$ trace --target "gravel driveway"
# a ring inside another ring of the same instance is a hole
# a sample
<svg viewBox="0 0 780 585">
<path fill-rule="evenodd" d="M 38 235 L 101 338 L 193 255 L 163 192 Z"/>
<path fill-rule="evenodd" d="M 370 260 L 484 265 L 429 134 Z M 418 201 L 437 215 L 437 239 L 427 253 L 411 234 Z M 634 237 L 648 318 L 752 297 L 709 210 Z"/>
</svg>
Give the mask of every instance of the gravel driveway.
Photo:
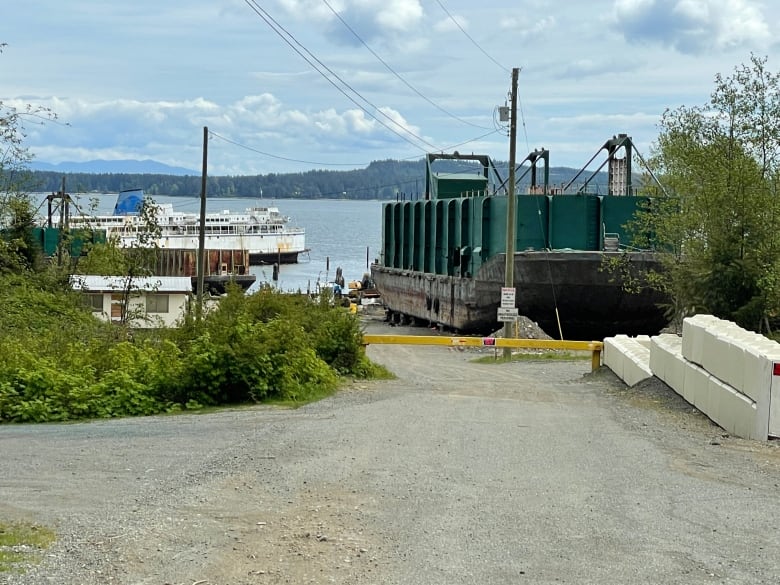
<svg viewBox="0 0 780 585">
<path fill-rule="evenodd" d="M 332 398 L 294 410 L 259 406 L 213 413 L 54 425 L 0 426 L 0 519 L 26 519 L 54 527 L 59 537 L 41 564 L 23 576 L 0 574 L 0 584 L 54 584 L 242 585 L 275 583 L 424 585 L 483 584 L 639 584 L 780 583 L 780 450 L 777 445 L 730 438 L 656 381 L 629 390 L 608 371 L 589 374 L 589 361 L 474 364 L 475 351 L 438 347 L 370 346 L 368 355 L 396 373 L 399 379 L 353 384 Z M 389 332 L 375 323 L 372 332 Z"/>
</svg>

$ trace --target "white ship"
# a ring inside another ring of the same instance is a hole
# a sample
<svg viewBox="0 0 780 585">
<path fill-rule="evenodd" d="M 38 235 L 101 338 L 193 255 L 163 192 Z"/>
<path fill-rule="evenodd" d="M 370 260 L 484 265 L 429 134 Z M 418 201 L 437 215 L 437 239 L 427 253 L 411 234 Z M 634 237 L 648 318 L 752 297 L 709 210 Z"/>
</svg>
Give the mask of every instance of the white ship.
<svg viewBox="0 0 780 585">
<path fill-rule="evenodd" d="M 278 207 L 249 207 L 243 212 L 224 211 L 206 213 L 204 226 L 205 250 L 248 250 L 250 265 L 297 263 L 299 253 L 305 251 L 305 228 L 290 225 L 290 218 L 280 213 Z M 92 229 L 105 230 L 107 238 L 116 237 L 123 248 L 139 245 L 139 237 L 147 230 L 138 212 L 144 197 L 142 190 L 128 190 L 119 192 L 113 216 L 70 216 L 69 228 L 88 227 Z M 197 250 L 199 246 L 199 235 L 200 219 L 199 214 L 174 210 L 172 204 L 156 204 L 156 221 L 160 228 L 160 236 L 155 241 L 160 249 Z"/>
</svg>

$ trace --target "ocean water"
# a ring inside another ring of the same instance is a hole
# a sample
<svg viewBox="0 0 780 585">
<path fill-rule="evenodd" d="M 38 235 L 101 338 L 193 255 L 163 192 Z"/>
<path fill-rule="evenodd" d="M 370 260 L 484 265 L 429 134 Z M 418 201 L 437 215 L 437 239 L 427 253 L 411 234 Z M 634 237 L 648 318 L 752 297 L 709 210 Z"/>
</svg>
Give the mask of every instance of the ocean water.
<svg viewBox="0 0 780 585">
<path fill-rule="evenodd" d="M 272 199 L 232 198 L 207 199 L 207 211 L 241 211 L 250 206 L 276 206 L 282 214 L 290 216 L 292 224 L 305 228 L 307 252 L 299 255 L 299 263 L 281 265 L 277 281 L 273 281 L 273 271 L 271 266 L 256 266 L 249 270 L 258 277 L 253 289 L 264 283 L 268 283 L 286 292 L 297 291 L 316 291 L 318 284 L 323 285 L 334 280 L 337 268 L 341 268 L 345 281 L 360 280 L 369 270 L 369 264 L 378 256 L 381 243 L 381 201 Z M 91 199 L 97 200 L 96 214 L 112 214 L 117 194 L 91 194 L 87 196 L 73 197 L 77 206 L 85 212 L 89 210 Z M 198 213 L 200 209 L 199 197 L 169 197 L 159 196 L 153 198 L 160 203 L 171 203 L 177 211 Z M 38 213 L 46 214 L 45 202 Z"/>
</svg>

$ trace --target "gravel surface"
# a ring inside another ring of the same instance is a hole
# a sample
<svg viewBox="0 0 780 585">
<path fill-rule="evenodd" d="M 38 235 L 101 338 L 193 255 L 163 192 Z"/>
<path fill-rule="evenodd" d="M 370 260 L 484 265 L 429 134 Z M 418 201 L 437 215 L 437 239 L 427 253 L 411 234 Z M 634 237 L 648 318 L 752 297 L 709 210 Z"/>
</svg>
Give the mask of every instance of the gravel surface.
<svg viewBox="0 0 780 585">
<path fill-rule="evenodd" d="M 332 398 L 294 410 L 259 405 L 215 413 L 48 425 L 0 426 L 0 520 L 24 519 L 53 527 L 59 539 L 25 575 L 0 574 L 0 583 L 15 584 L 326 584 L 639 584 L 780 583 L 780 451 L 776 444 L 745 441 L 729 437 L 655 379 L 628 389 L 607 370 L 589 373 L 590 362 L 525 361 L 506 364 L 475 364 L 473 358 L 491 351 L 422 346 L 370 346 L 369 357 L 393 370 L 398 379 L 351 384 Z M 376 321 L 367 324 L 371 332 L 402 333 Z"/>
</svg>

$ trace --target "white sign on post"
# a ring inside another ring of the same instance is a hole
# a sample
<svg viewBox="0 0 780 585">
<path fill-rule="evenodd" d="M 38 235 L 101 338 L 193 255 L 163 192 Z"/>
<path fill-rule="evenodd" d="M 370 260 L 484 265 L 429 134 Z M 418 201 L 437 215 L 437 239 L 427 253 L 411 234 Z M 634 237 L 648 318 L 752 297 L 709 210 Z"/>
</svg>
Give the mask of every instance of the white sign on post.
<svg viewBox="0 0 780 585">
<path fill-rule="evenodd" d="M 519 314 L 517 307 L 501 307 L 497 309 L 497 320 L 500 322 L 514 322 L 518 318 Z"/>
<path fill-rule="evenodd" d="M 513 287 L 501 287 L 501 308 L 511 307 L 515 307 L 516 289 Z"/>
</svg>

